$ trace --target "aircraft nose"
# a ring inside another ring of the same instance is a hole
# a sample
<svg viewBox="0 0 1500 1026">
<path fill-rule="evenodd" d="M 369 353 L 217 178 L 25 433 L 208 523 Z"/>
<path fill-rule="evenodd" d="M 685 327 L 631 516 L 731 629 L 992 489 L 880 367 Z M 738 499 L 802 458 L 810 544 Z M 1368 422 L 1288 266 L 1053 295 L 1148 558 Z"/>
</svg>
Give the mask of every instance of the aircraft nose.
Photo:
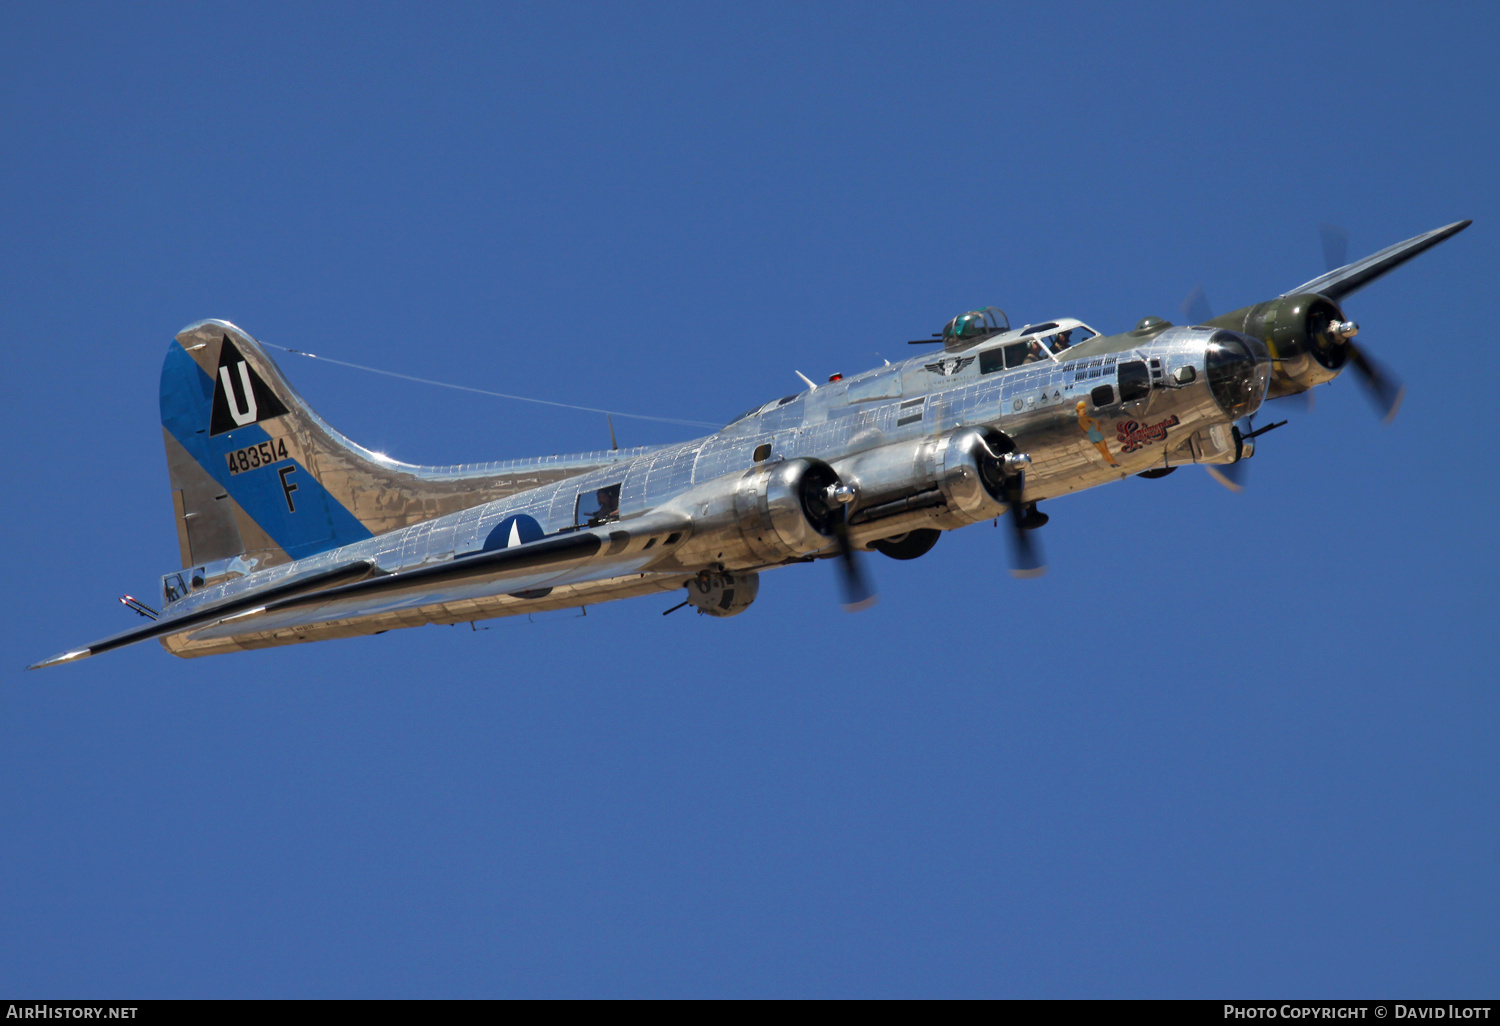
<svg viewBox="0 0 1500 1026">
<path fill-rule="evenodd" d="M 1265 396 L 1270 377 L 1271 357 L 1264 344 L 1250 336 L 1226 330 L 1214 332 L 1206 344 L 1204 358 L 1207 381 L 1215 401 L 1231 420 L 1238 420 L 1255 413 Z"/>
</svg>

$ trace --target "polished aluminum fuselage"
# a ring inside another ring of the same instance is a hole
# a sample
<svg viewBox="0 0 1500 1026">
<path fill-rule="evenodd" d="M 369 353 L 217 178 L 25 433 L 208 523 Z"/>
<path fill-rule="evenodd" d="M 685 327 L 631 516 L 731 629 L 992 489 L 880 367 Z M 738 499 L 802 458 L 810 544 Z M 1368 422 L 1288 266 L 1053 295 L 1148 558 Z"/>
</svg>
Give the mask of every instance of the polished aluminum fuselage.
<svg viewBox="0 0 1500 1026">
<path fill-rule="evenodd" d="M 995 517 L 1006 510 L 957 461 L 950 444 L 963 428 L 997 428 L 1032 460 L 1025 478 L 1025 502 L 1035 503 L 1180 462 L 1231 463 L 1238 455 L 1229 415 L 1215 399 L 1207 380 L 1204 354 L 1213 329 L 1170 328 L 1153 334 L 1104 337 L 1015 369 L 984 372 L 982 354 L 1023 337 L 1014 331 L 965 348 L 932 351 L 773 403 L 709 436 L 621 458 L 598 469 L 195 591 L 173 603 L 174 609 L 210 603 L 299 574 L 366 559 L 385 573 L 398 573 L 475 553 L 506 518 L 529 517 L 548 535 L 576 530 L 580 501 L 618 484 L 618 517 L 607 523 L 609 543 L 592 559 L 503 583 L 470 582 L 386 597 L 380 605 L 332 606 L 322 622 L 279 625 L 274 618 L 241 618 L 163 639 L 179 655 L 197 655 L 377 632 L 400 626 L 463 622 L 677 590 L 700 572 L 751 572 L 834 553 L 833 541 L 794 555 L 765 542 L 757 530 L 751 484 L 780 462 L 809 458 L 824 461 L 857 493 L 848 518 L 856 547 L 921 528 L 951 529 Z M 1120 403 L 1115 367 L 1127 361 L 1145 363 L 1152 373 L 1148 395 Z M 925 506 L 861 523 L 859 513 L 925 489 L 941 494 Z M 1095 407 L 1095 390 L 1103 384 L 1116 385 L 1116 401 Z M 1268 369 L 1261 367 L 1255 403 L 1264 395 Z M 601 559 L 611 564 L 607 578 L 597 574 Z"/>
</svg>

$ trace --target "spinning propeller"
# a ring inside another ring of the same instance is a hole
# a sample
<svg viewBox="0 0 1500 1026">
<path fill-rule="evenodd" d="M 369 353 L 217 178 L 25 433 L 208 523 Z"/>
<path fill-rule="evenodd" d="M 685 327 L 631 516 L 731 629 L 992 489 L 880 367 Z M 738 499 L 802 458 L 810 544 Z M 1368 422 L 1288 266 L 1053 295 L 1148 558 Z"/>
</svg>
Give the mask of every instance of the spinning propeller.
<svg viewBox="0 0 1500 1026">
<path fill-rule="evenodd" d="M 1346 348 L 1351 363 L 1363 388 L 1385 423 L 1391 423 L 1399 410 L 1404 394 L 1404 386 L 1351 340 L 1359 331 L 1359 326 L 1350 320 L 1329 326 L 1329 334 L 1336 344 Z M 1320 226 L 1320 234 L 1327 272 L 1331 272 L 1347 266 L 1348 232 L 1341 227 L 1325 223 Z"/>
<path fill-rule="evenodd" d="M 1342 348 L 1359 384 L 1385 423 L 1391 423 L 1398 412 L 1404 396 L 1404 385 L 1353 341 L 1360 328 L 1354 321 L 1330 318 L 1316 335 L 1315 344 L 1326 353 L 1332 348 Z M 1246 483 L 1246 468 L 1242 460 L 1254 452 L 1252 439 L 1286 422 L 1280 422 L 1255 430 L 1250 417 L 1232 426 L 1239 455 L 1234 464 L 1208 465 L 1209 474 L 1233 491 L 1242 491 Z M 1341 227 L 1324 223 L 1319 230 L 1326 269 L 1330 274 L 1347 269 L 1348 232 Z M 1201 285 L 1194 288 L 1182 303 L 1183 314 L 1189 324 L 1207 324 L 1215 318 Z M 1313 392 L 1310 388 L 1298 393 L 1308 413 L 1314 408 Z"/>
<path fill-rule="evenodd" d="M 1039 577 L 1046 573 L 1046 565 L 1029 533 L 1047 522 L 1047 517 L 1032 506 L 1028 508 L 1023 499 L 1025 468 L 1031 461 L 1029 456 L 1008 453 L 1003 460 L 1008 472 L 1005 477 L 1004 494 L 1009 510 L 1007 518 L 1011 526 L 1012 575 L 1018 578 Z"/>
<path fill-rule="evenodd" d="M 827 494 L 830 504 L 829 522 L 838 546 L 841 584 L 844 598 L 843 606 L 847 612 L 857 612 L 875 605 L 879 595 L 870 584 L 864 572 L 860 558 L 850 539 L 849 526 L 849 509 L 856 495 L 854 489 L 845 484 L 839 483 L 829 488 Z"/>
<path fill-rule="evenodd" d="M 1007 505 L 1011 539 L 1011 573 L 1018 578 L 1036 577 L 1045 573 L 1046 565 L 1037 546 L 1031 538 L 1031 532 L 1047 523 L 1049 517 L 1024 500 L 1025 474 L 1032 461 L 1029 455 L 1011 452 L 999 453 L 982 434 L 975 440 L 978 471 L 988 494 Z M 851 539 L 850 513 L 857 497 L 856 488 L 837 479 L 824 477 L 805 497 L 810 500 L 806 506 L 825 536 L 831 535 L 837 546 L 843 604 L 846 611 L 855 612 L 868 608 L 878 600 L 878 594 L 866 575 L 859 553 Z M 994 440 L 1003 441 L 997 434 Z"/>
</svg>

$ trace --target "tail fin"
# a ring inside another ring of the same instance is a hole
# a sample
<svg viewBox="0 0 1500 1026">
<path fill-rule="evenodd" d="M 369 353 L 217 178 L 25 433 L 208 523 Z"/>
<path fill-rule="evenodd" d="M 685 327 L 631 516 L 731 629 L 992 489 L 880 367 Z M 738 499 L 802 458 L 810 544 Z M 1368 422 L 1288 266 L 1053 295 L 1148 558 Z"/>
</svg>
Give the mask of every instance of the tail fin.
<svg viewBox="0 0 1500 1026">
<path fill-rule="evenodd" d="M 636 454 L 632 452 L 600 452 L 568 457 L 449 468 L 426 468 L 399 463 L 359 447 L 325 423 L 303 401 L 255 339 L 226 321 L 206 320 L 184 329 L 170 346 L 161 375 L 160 402 L 165 444 L 184 568 L 243 556 L 246 568 L 272 566 L 578 474 Z"/>
</svg>

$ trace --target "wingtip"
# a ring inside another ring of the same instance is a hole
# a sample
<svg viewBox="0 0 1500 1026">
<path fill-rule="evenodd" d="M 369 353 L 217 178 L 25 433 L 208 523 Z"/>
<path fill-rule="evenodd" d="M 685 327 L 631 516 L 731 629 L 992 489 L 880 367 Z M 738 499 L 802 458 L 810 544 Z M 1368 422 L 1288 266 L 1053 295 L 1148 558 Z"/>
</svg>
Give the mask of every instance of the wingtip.
<svg viewBox="0 0 1500 1026">
<path fill-rule="evenodd" d="M 73 650 L 30 665 L 26 669 L 30 671 L 49 667 L 85 658 L 92 654 L 90 649 L 84 647 L 83 649 Z"/>
</svg>

